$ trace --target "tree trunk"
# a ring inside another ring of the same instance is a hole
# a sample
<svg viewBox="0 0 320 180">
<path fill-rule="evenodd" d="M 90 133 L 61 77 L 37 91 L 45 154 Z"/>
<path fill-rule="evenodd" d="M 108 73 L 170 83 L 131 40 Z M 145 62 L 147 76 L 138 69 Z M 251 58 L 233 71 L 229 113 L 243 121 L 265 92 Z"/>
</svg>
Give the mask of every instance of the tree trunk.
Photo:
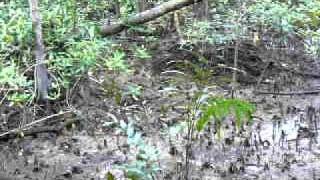
<svg viewBox="0 0 320 180">
<path fill-rule="evenodd" d="M 147 3 L 149 3 L 145 0 L 136 0 L 136 2 L 137 12 L 140 13 L 146 10 L 147 10 Z"/>
<path fill-rule="evenodd" d="M 202 13 L 203 17 L 202 16 L 203 20 L 208 20 L 209 18 L 209 0 L 204 0 L 203 3 L 203 15 Z"/>
<path fill-rule="evenodd" d="M 114 3 L 114 7 L 116 15 L 116 17 L 117 19 L 121 17 L 120 4 L 119 0 L 115 0 Z"/>
<path fill-rule="evenodd" d="M 49 81 L 48 76 L 48 72 L 44 64 L 45 52 L 45 48 L 43 44 L 42 31 L 40 14 L 38 8 L 38 0 L 29 0 L 30 11 L 32 20 L 34 35 L 35 33 L 35 52 L 34 50 L 36 60 L 35 71 L 34 75 L 35 81 L 35 85 L 37 97 L 37 100 L 47 100 L 48 96 Z"/>
<path fill-rule="evenodd" d="M 202 2 L 198 3 L 193 6 L 193 11 L 194 15 L 197 20 L 207 20 L 208 18 L 209 4 L 208 0 L 202 0 Z"/>
<path fill-rule="evenodd" d="M 120 32 L 128 27 L 128 25 L 145 23 L 155 19 L 165 14 L 182 8 L 189 5 L 202 1 L 203 0 L 171 0 L 169 1 L 164 3 L 158 6 L 153 8 L 137 14 L 130 18 L 125 21 L 121 21 L 116 24 L 110 25 L 103 25 L 101 28 L 101 34 L 105 36 L 115 34 Z"/>
</svg>

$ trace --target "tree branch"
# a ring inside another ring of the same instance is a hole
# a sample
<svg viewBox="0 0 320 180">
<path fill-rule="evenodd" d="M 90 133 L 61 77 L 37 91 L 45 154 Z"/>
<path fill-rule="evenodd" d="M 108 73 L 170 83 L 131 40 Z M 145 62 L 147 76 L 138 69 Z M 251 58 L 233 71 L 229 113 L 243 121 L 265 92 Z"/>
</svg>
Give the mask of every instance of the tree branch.
<svg viewBox="0 0 320 180">
<path fill-rule="evenodd" d="M 131 24 L 142 24 L 150 21 L 170 12 L 177 10 L 195 3 L 203 0 L 171 0 L 169 1 L 164 3 L 158 6 L 148 10 L 144 11 L 133 16 L 129 18 L 125 21 L 121 21 L 115 24 L 111 25 L 104 25 L 101 27 L 101 31 L 102 35 L 106 36 L 118 33 L 125 29 Z"/>
<path fill-rule="evenodd" d="M 1 134 L 0 135 L 0 139 L 1 139 L 5 136 L 7 136 L 11 134 L 16 134 L 20 132 L 22 132 L 26 130 L 27 130 L 35 125 L 46 121 L 50 119 L 64 115 L 68 113 L 74 113 L 73 109 L 68 111 L 62 112 L 55 114 L 50 115 L 46 117 L 40 119 L 32 122 L 23 126 L 23 127 L 13 129 L 8 131 Z M 45 130 L 48 131 L 54 131 L 57 129 L 51 129 L 53 130 L 47 129 Z"/>
</svg>

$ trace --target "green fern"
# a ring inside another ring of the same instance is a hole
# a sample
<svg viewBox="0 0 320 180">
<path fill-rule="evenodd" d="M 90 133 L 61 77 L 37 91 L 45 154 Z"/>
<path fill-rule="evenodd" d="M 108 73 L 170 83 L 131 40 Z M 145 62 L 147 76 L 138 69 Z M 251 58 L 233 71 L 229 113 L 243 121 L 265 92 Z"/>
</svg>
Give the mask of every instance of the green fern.
<svg viewBox="0 0 320 180">
<path fill-rule="evenodd" d="M 199 131 L 203 130 L 207 123 L 213 118 L 215 122 L 218 127 L 218 130 L 221 123 L 222 118 L 230 114 L 233 114 L 235 118 L 235 123 L 237 128 L 239 128 L 241 124 L 241 120 L 244 119 L 251 121 L 251 116 L 254 110 L 255 110 L 255 106 L 247 101 L 240 99 L 230 99 L 222 97 L 209 97 L 206 102 L 207 103 L 202 104 L 200 107 L 202 114 L 198 120 L 196 122 L 196 129 Z"/>
</svg>

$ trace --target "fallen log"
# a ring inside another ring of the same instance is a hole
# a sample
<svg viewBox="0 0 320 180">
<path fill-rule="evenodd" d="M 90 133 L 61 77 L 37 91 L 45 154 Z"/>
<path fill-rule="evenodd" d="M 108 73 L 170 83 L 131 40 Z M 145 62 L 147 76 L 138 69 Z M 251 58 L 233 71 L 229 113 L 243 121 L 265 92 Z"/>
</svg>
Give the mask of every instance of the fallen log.
<svg viewBox="0 0 320 180">
<path fill-rule="evenodd" d="M 178 10 L 182 8 L 198 2 L 201 2 L 203 0 L 170 0 L 170 1 L 163 3 L 160 5 L 151 9 L 144 11 L 133 16 L 128 18 L 127 20 L 122 20 L 115 24 L 111 25 L 102 25 L 101 30 L 101 34 L 105 36 L 112 35 L 120 32 L 127 28 L 129 27 L 127 26 L 138 24 L 142 24 L 148 22 L 157 18 L 163 15 L 173 11 Z"/>
</svg>

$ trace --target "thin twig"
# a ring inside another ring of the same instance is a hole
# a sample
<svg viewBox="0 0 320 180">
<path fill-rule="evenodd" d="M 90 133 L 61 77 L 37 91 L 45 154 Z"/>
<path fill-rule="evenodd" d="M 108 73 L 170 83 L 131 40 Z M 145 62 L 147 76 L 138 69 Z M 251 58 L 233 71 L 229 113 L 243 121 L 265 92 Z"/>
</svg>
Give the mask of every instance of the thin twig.
<svg viewBox="0 0 320 180">
<path fill-rule="evenodd" d="M 263 94 L 278 95 L 301 95 L 312 94 L 316 94 L 320 93 L 320 90 L 311 90 L 309 91 L 305 91 L 289 92 L 276 92 L 260 91 L 256 91 L 253 93 L 258 94 Z"/>
<path fill-rule="evenodd" d="M 273 63 L 270 61 L 268 62 L 267 63 L 264 68 L 261 74 L 258 79 L 256 87 L 258 88 L 260 85 L 266 72 L 270 65 L 271 64 Z"/>
<path fill-rule="evenodd" d="M 28 124 L 27 124 L 20 128 L 16 128 L 8 131 L 4 133 L 0 134 L 0 137 L 6 136 L 14 133 L 20 132 L 29 128 L 35 125 L 48 120 L 52 118 L 60 116 L 65 114 L 74 112 L 74 110 L 68 110 L 70 111 L 59 112 L 61 113 L 53 114 L 51 115 L 40 119 L 32 122 Z"/>
<path fill-rule="evenodd" d="M 7 97 L 10 91 L 11 90 L 8 90 L 0 101 L 0 105 L 2 105 L 2 104 Z"/>
</svg>

